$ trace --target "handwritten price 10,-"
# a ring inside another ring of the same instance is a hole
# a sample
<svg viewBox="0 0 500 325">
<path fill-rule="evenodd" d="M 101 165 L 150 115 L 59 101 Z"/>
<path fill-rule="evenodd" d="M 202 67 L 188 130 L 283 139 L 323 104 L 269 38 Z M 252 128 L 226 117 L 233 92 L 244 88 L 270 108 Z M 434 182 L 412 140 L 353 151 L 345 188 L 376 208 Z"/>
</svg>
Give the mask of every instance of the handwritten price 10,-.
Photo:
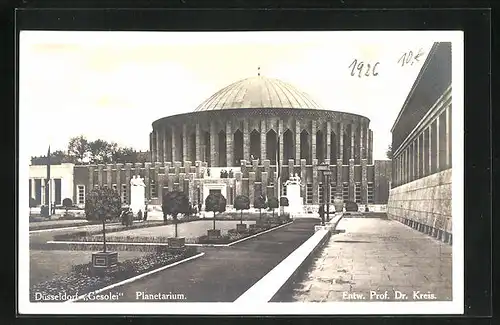
<svg viewBox="0 0 500 325">
<path fill-rule="evenodd" d="M 425 54 L 422 49 L 418 49 L 420 50 L 414 54 L 413 51 L 410 51 L 406 52 L 401 56 L 397 62 L 401 64 L 401 67 L 404 67 L 406 65 L 412 65 L 415 63 L 420 61 L 420 57 L 424 55 Z"/>
</svg>

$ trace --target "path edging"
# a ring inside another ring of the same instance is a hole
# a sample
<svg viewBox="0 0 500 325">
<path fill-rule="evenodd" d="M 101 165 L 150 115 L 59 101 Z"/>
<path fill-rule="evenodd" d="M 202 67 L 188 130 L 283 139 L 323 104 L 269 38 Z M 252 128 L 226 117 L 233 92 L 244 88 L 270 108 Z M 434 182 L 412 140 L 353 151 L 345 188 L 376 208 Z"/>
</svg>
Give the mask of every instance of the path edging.
<svg viewBox="0 0 500 325">
<path fill-rule="evenodd" d="M 164 270 L 183 263 L 203 256 L 206 253 L 202 252 L 198 254 L 176 262 L 150 271 L 146 272 L 125 280 L 94 291 L 80 296 L 74 299 L 68 300 L 64 303 L 72 303 L 80 300 L 90 295 L 94 295 L 107 290 L 129 283 L 133 282 L 147 276 Z"/>
<path fill-rule="evenodd" d="M 303 265 L 307 263 L 308 258 L 321 247 L 329 239 L 332 232 L 328 229 L 320 229 L 314 233 L 311 237 L 294 251 L 274 268 L 239 297 L 236 299 L 235 303 L 266 303 L 272 300 L 273 298 L 279 291 L 297 272 Z"/>
</svg>

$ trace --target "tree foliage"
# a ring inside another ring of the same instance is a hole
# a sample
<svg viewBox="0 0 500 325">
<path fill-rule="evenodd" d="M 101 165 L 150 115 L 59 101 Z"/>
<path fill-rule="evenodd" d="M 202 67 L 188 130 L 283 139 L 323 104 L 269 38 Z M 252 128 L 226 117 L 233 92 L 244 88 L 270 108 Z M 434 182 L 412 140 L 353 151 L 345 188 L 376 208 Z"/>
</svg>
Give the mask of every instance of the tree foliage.
<svg viewBox="0 0 500 325">
<path fill-rule="evenodd" d="M 242 216 L 243 210 L 247 210 L 250 209 L 250 201 L 248 197 L 244 195 L 237 195 L 235 199 L 234 206 L 237 211 L 239 210 L 240 212 L 240 220 L 242 224 L 243 222 L 243 218 Z"/>
<path fill-rule="evenodd" d="M 268 207 L 272 209 L 273 216 L 274 218 L 274 210 L 279 207 L 279 202 L 277 198 L 275 197 L 270 197 L 268 200 L 267 205 L 268 203 Z"/>
<path fill-rule="evenodd" d="M 213 229 L 215 229 L 215 217 L 216 213 L 221 213 L 225 211 L 226 211 L 226 198 L 220 193 L 210 193 L 205 200 L 205 211 L 209 212 L 213 212 L 214 216 L 213 221 Z"/>
<path fill-rule="evenodd" d="M 259 219 L 261 219 L 262 215 L 262 209 L 263 209 L 267 208 L 267 204 L 266 199 L 263 195 L 259 195 L 254 198 L 254 208 L 260 209 L 259 210 Z"/>
<path fill-rule="evenodd" d="M 165 219 L 167 215 L 171 215 L 173 219 L 177 220 L 178 214 L 187 215 L 191 212 L 191 208 L 188 196 L 184 192 L 180 191 L 172 191 L 164 194 L 162 204 L 162 210 Z"/>
<path fill-rule="evenodd" d="M 73 203 L 71 199 L 69 198 L 65 198 L 64 200 L 63 198 L 62 204 L 66 211 L 66 215 L 68 211 L 73 205 Z"/>
<path fill-rule="evenodd" d="M 121 211 L 121 199 L 119 194 L 114 190 L 109 188 L 101 187 L 96 187 L 89 192 L 86 197 L 85 204 L 85 212 L 87 220 L 99 220 L 103 221 L 109 219 L 119 216 Z"/>
<path fill-rule="evenodd" d="M 281 198 L 280 196 L 280 206 L 289 206 L 289 201 L 287 197 L 286 196 L 282 196 Z"/>
<path fill-rule="evenodd" d="M 392 160 L 393 156 L 392 145 L 389 145 L 387 150 L 386 151 L 386 156 L 387 158 Z"/>
</svg>

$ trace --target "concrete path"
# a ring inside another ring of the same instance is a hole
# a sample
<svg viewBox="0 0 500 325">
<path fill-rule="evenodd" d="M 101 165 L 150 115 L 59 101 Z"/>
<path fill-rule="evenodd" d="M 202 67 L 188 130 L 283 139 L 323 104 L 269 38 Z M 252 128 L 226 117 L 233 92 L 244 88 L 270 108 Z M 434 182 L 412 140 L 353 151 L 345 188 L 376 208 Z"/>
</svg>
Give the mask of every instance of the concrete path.
<svg viewBox="0 0 500 325">
<path fill-rule="evenodd" d="M 452 296 L 452 247 L 395 221 L 375 218 L 342 218 L 336 229 L 345 229 L 345 233 L 334 235 L 303 279 L 286 292 L 280 292 L 278 301 L 299 301 L 314 302 L 337 301 L 392 301 L 399 300 L 410 301 L 451 300 Z M 396 296 L 396 290 L 406 295 L 406 300 L 403 295 Z"/>
<path fill-rule="evenodd" d="M 200 258 L 119 287 L 110 290 L 109 293 L 118 293 L 121 301 L 133 302 L 144 301 L 154 302 L 163 301 L 210 302 L 232 302 L 270 271 L 312 235 L 314 231 L 315 220 L 301 220 L 284 227 L 230 247 L 218 248 L 205 247 L 198 250 L 205 252 L 205 256 Z M 141 294 L 163 294 L 163 299 L 159 296 L 151 300 L 140 300 Z"/>
</svg>

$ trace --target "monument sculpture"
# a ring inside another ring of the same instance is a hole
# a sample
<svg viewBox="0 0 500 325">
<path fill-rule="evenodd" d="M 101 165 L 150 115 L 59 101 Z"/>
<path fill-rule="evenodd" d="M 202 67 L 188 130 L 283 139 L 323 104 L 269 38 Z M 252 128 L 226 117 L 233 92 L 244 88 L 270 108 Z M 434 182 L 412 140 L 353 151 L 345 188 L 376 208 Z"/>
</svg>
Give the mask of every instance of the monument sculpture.
<svg viewBox="0 0 500 325">
<path fill-rule="evenodd" d="M 290 214 L 303 214 L 303 200 L 300 195 L 301 191 L 301 179 L 298 174 L 294 174 L 286 181 L 284 185 L 286 188 L 286 196 L 289 202 L 289 205 L 288 209 Z"/>
<path fill-rule="evenodd" d="M 143 214 L 145 210 L 145 190 L 146 186 L 143 179 L 138 176 L 139 175 L 135 175 L 130 181 L 131 188 L 130 193 L 131 194 L 130 199 L 130 207 L 134 215 L 137 215 L 141 210 Z"/>
</svg>

